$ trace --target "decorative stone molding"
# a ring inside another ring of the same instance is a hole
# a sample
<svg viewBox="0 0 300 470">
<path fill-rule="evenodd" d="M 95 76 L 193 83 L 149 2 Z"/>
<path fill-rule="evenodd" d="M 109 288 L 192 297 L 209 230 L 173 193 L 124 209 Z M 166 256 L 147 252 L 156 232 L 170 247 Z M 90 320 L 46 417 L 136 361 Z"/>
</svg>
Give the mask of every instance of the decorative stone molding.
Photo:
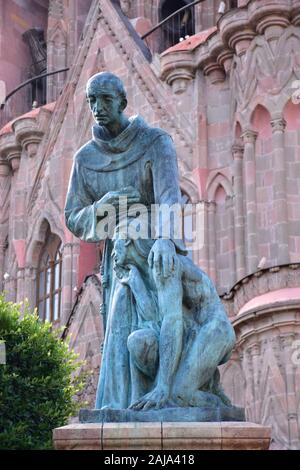
<svg viewBox="0 0 300 470">
<path fill-rule="evenodd" d="M 299 26 L 300 24 L 300 0 L 294 0 L 292 1 L 291 20 L 292 24 L 296 25 L 294 26 Z"/>
<path fill-rule="evenodd" d="M 269 122 L 271 123 L 272 131 L 273 133 L 278 132 L 283 133 L 286 127 L 286 123 L 287 124 L 285 120 L 282 116 L 276 116 Z"/>
<path fill-rule="evenodd" d="M 215 61 L 211 60 L 207 64 L 203 66 L 204 75 L 208 76 L 212 84 L 216 84 L 224 81 L 225 77 L 224 71 L 222 66 L 220 65 Z"/>
<path fill-rule="evenodd" d="M 258 134 L 257 132 L 250 129 L 248 129 L 243 132 L 241 136 L 245 145 L 248 144 L 254 145 L 257 138 Z"/>
<path fill-rule="evenodd" d="M 13 133 L 9 132 L 9 133 L 0 135 L 0 153 L 1 157 L 7 159 L 12 169 L 13 173 L 18 170 L 20 162 L 22 148 L 16 141 Z"/>
<path fill-rule="evenodd" d="M 233 57 L 233 52 L 228 49 L 226 49 L 221 51 L 217 58 L 217 60 L 220 66 L 224 68 L 226 74 L 230 71 Z"/>
<path fill-rule="evenodd" d="M 17 171 L 19 167 L 22 150 L 23 148 L 31 158 L 36 154 L 38 147 L 47 128 L 52 111 L 52 104 L 48 104 L 42 108 L 38 108 L 15 119 L 9 128 L 9 132 L 5 132 L 0 135 L 0 154 L 2 161 L 6 159 L 11 165 L 13 172 Z"/>
<path fill-rule="evenodd" d="M 167 82 L 167 84 L 171 86 L 174 94 L 180 94 L 187 90 L 188 82 L 195 77 L 195 69 L 194 65 L 193 60 L 183 53 L 180 56 L 176 55 L 176 68 L 174 65 L 173 58 L 167 57 L 164 63 L 161 75 L 161 79 Z"/>
<path fill-rule="evenodd" d="M 280 0 L 274 0 L 263 2 L 257 0 L 250 2 L 248 9 L 248 16 L 249 20 L 252 24 L 256 25 L 256 31 L 260 34 L 264 34 L 267 29 L 271 28 L 277 32 L 278 32 L 289 25 L 290 7 L 289 2 L 283 2 Z M 279 29 L 277 28 L 279 25 Z"/>
<path fill-rule="evenodd" d="M 258 88 L 260 96 L 264 96 L 266 101 L 264 104 L 271 114 L 278 108 L 278 100 L 273 100 L 274 96 L 290 96 L 290 92 L 289 88 L 291 79 L 300 75 L 300 69 L 297 57 L 298 52 L 297 45 L 300 40 L 300 34 L 299 29 L 292 25 L 290 25 L 282 31 L 278 38 L 272 39 L 267 39 L 266 34 L 256 36 L 249 47 L 242 61 L 240 57 L 235 56 L 233 60 L 233 64 L 230 76 L 230 87 L 232 91 L 232 109 L 236 108 L 245 121 L 249 121 L 257 103 L 256 98 Z M 286 101 L 280 105 L 283 108 Z M 276 45 L 276 54 L 273 50 Z"/>
<path fill-rule="evenodd" d="M 255 35 L 255 31 L 253 29 L 248 17 L 248 11 L 243 9 L 244 10 L 230 10 L 224 15 L 220 19 L 218 23 L 220 34 L 221 39 L 224 45 L 227 44 L 229 49 L 234 50 L 237 55 L 242 55 L 248 48 L 250 43 Z"/>
<path fill-rule="evenodd" d="M 222 67 L 218 64 L 217 59 L 218 54 L 222 49 L 222 44 L 218 41 L 211 43 L 211 48 L 213 51 L 213 58 L 208 54 L 207 47 L 207 41 L 209 37 L 214 37 L 216 31 L 215 27 L 195 35 L 168 49 L 161 56 L 161 74 L 160 78 L 172 86 L 174 74 L 178 70 L 176 76 L 176 80 L 192 80 L 194 77 L 198 67 L 206 67 L 206 75 L 211 76 L 214 83 L 224 79 L 224 73 Z M 181 92 L 185 91 L 186 86 L 180 90 Z M 178 92 L 175 86 L 175 92 Z M 201 44 L 204 46 L 200 48 Z"/>
<path fill-rule="evenodd" d="M 6 158 L 1 156 L 0 159 L 0 177 L 7 177 L 10 173 L 10 167 L 9 163 Z"/>
<path fill-rule="evenodd" d="M 51 46 L 51 47 L 58 46 L 66 47 L 67 45 L 67 26 L 64 21 L 60 20 L 60 21 L 56 22 L 54 26 L 53 25 L 51 29 L 48 29 L 47 43 L 48 47 Z"/>
<path fill-rule="evenodd" d="M 242 307 L 254 297 L 260 295 L 280 289 L 289 287 L 292 288 L 300 286 L 300 263 L 296 263 L 270 267 L 265 268 L 247 276 L 240 280 L 233 286 L 229 292 L 221 296 L 230 317 L 234 318 L 238 313 Z"/>
<path fill-rule="evenodd" d="M 215 84 L 224 81 L 225 75 L 224 68 L 222 64 L 222 55 L 224 58 L 224 52 L 228 53 L 228 49 L 224 50 L 224 45 L 221 40 L 220 36 L 214 33 L 209 36 L 205 47 L 199 48 L 196 55 L 196 67 L 202 69 L 204 73 L 209 79 L 212 84 Z"/>
<path fill-rule="evenodd" d="M 37 153 L 38 144 L 42 141 L 43 133 L 40 129 L 39 131 L 37 122 L 35 118 L 26 117 L 22 118 L 22 117 L 16 120 L 12 125 L 13 131 L 14 131 L 17 142 L 20 143 L 30 157 L 32 157 Z"/>
<path fill-rule="evenodd" d="M 236 349 L 241 347 L 245 348 L 257 346 L 257 339 L 260 334 L 266 335 L 267 331 L 276 329 L 279 333 L 286 335 L 287 332 L 291 337 L 291 330 L 293 330 L 293 338 L 296 333 L 300 334 L 300 298 L 298 302 L 291 302 L 289 305 L 286 301 L 281 305 L 277 303 L 267 305 L 260 308 L 256 308 L 239 316 L 233 320 L 233 324 L 237 337 Z M 255 354 L 259 354 L 258 350 Z"/>
<path fill-rule="evenodd" d="M 277 70 L 283 67 L 282 62 L 275 59 L 282 54 L 287 56 L 292 45 L 289 43 L 287 30 L 293 25 L 300 25 L 299 0 L 292 2 L 283 2 L 279 0 L 253 0 L 248 2 L 246 8 L 230 9 L 218 19 L 217 28 L 213 31 L 199 33 L 185 41 L 169 49 L 162 54 L 161 61 L 162 79 L 168 82 L 168 78 L 172 68 L 175 69 L 180 61 L 184 58 L 190 72 L 194 74 L 197 69 L 201 69 L 210 78 L 212 83 L 217 83 L 225 79 L 226 74 L 231 73 L 231 88 L 238 97 L 238 103 L 242 104 L 243 108 L 247 106 L 249 99 L 253 95 L 259 80 L 272 94 L 277 94 L 287 82 L 279 72 L 275 74 L 272 68 L 271 61 Z M 271 50 L 268 41 L 278 40 L 277 51 L 288 50 L 279 54 L 274 55 Z M 267 79 L 269 74 L 277 85 L 272 89 Z M 291 54 L 293 63 L 296 51 Z M 284 75 L 290 74 L 290 70 L 285 70 Z M 294 66 L 299 68 L 296 60 Z M 234 60 L 234 67 L 231 65 Z"/>
<path fill-rule="evenodd" d="M 50 0 L 49 3 L 49 16 L 50 16 L 56 19 L 61 19 L 63 16 L 63 12 L 64 8 L 63 4 L 63 0 Z"/>
<path fill-rule="evenodd" d="M 240 56 L 244 54 L 247 50 L 252 41 L 255 36 L 255 32 L 249 28 L 246 27 L 245 29 L 236 32 L 231 35 L 228 41 L 228 44 L 231 49 L 235 50 L 236 54 L 236 55 Z"/>
<path fill-rule="evenodd" d="M 243 158 L 244 151 L 244 147 L 243 146 L 238 144 L 234 144 L 232 147 L 232 152 L 233 158 L 239 160 Z"/>
</svg>

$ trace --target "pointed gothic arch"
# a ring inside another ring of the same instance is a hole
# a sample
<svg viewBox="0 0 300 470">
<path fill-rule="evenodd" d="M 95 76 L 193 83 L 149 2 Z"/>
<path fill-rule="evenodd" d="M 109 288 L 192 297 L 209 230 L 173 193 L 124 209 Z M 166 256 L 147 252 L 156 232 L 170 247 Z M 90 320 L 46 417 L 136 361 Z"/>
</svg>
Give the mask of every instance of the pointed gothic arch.
<svg viewBox="0 0 300 470">
<path fill-rule="evenodd" d="M 198 189 L 196 185 L 192 180 L 191 178 L 186 175 L 180 178 L 180 186 L 182 190 L 188 197 L 191 203 L 196 204 L 199 200 L 199 193 Z"/>
<path fill-rule="evenodd" d="M 58 237 L 63 243 L 64 239 L 64 233 L 63 228 L 58 226 L 56 220 L 49 213 L 44 213 L 40 215 L 32 225 L 32 228 L 26 253 L 26 265 L 31 266 L 37 268 L 40 254 L 42 247 L 46 243 L 47 232 L 51 231 L 50 232 L 54 235 Z"/>
<path fill-rule="evenodd" d="M 208 177 L 207 186 L 207 190 L 208 200 L 213 201 L 215 201 L 215 196 L 220 185 L 224 190 L 226 194 L 226 196 L 233 197 L 233 190 L 232 185 L 228 178 L 223 174 L 219 172 L 214 175 Z"/>
<path fill-rule="evenodd" d="M 207 193 L 210 206 L 208 222 L 209 226 L 208 229 L 210 234 L 209 249 L 210 262 L 212 267 L 210 275 L 216 281 L 218 292 L 223 293 L 228 292 L 234 283 L 236 278 L 234 243 L 234 219 L 233 196 L 233 188 L 227 176 L 220 172 L 218 172 L 208 178 L 207 189 Z"/>
</svg>

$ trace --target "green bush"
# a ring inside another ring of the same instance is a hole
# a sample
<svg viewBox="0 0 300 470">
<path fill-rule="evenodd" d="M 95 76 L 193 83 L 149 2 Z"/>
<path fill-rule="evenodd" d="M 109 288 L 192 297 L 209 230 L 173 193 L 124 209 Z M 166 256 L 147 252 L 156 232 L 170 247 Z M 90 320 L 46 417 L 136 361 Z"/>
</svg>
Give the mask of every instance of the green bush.
<svg viewBox="0 0 300 470">
<path fill-rule="evenodd" d="M 0 449 L 44 449 L 51 448 L 52 430 L 67 423 L 68 418 L 77 412 L 80 404 L 73 398 L 83 387 L 83 376 L 77 373 L 82 363 L 76 362 L 77 356 L 74 352 L 69 351 L 68 344 L 61 340 L 57 331 L 53 331 L 50 322 L 42 323 L 36 313 L 31 313 L 26 306 L 21 317 L 20 305 L 7 302 L 0 295 L 0 341 L 5 340 L 6 352 L 6 365 L 0 364 Z"/>
</svg>

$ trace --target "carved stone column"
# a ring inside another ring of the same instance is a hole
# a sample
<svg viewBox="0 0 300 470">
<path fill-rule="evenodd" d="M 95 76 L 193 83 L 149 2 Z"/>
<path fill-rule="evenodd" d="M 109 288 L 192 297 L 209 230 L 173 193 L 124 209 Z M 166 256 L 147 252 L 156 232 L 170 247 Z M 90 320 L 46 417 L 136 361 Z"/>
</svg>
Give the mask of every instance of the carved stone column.
<svg viewBox="0 0 300 470">
<path fill-rule="evenodd" d="M 216 216 L 216 203 L 213 201 L 209 201 L 208 210 L 208 232 L 209 246 L 208 250 L 209 256 L 208 264 L 209 268 L 209 275 L 214 282 L 216 281 L 216 226 L 215 222 Z"/>
<path fill-rule="evenodd" d="M 5 297 L 6 300 L 10 302 L 16 302 L 17 281 L 16 278 L 10 275 L 7 279 L 4 279 L 3 286 L 3 290 L 7 293 Z"/>
<path fill-rule="evenodd" d="M 4 265 L 5 253 L 6 245 L 5 240 L 0 240 L 0 292 L 2 292 L 3 288 L 3 283 L 4 269 Z"/>
<path fill-rule="evenodd" d="M 77 280 L 77 271 L 80 248 L 80 242 L 70 242 L 64 244 L 63 249 L 62 279 L 62 286 L 63 288 L 62 293 L 61 316 L 61 324 L 65 324 L 72 310 L 75 299 L 76 294 L 74 290 L 76 286 Z"/>
<path fill-rule="evenodd" d="M 37 282 L 37 267 L 28 266 L 25 268 L 24 283 L 24 298 L 28 299 L 29 305 L 32 311 L 36 306 L 37 294 L 36 290 Z"/>
<path fill-rule="evenodd" d="M 0 160 L 0 293 L 3 289 L 4 261 L 5 256 L 6 242 L 6 238 L 8 230 L 8 221 L 7 223 L 8 215 L 8 210 L 9 210 L 7 202 L 5 202 L 9 200 L 10 184 L 11 173 L 10 166 L 6 158 L 1 157 Z"/>
<path fill-rule="evenodd" d="M 272 159 L 274 178 L 274 200 L 275 222 L 275 228 L 277 248 L 277 264 L 284 264 L 289 262 L 289 249 L 288 218 L 287 198 L 286 189 L 286 169 L 284 149 L 284 134 L 286 123 L 282 116 L 275 116 L 271 121 L 273 136 L 273 152 Z"/>
<path fill-rule="evenodd" d="M 260 376 L 260 372 L 261 364 L 260 366 L 261 356 L 261 346 L 259 341 L 252 343 L 248 350 L 249 354 L 249 360 L 251 361 L 252 379 L 253 389 L 252 387 L 253 399 L 253 414 L 254 422 L 260 422 L 261 418 L 259 410 L 260 406 L 259 407 L 261 398 L 259 388 L 258 388 Z"/>
<path fill-rule="evenodd" d="M 236 264 L 235 241 L 234 218 L 233 197 L 227 196 L 225 201 L 227 221 L 228 247 L 229 252 L 229 256 L 228 263 L 230 272 L 230 276 L 228 280 L 227 291 L 235 284 L 236 280 Z"/>
<path fill-rule="evenodd" d="M 289 431 L 289 449 L 294 450 L 299 449 L 299 437 L 300 433 L 298 417 L 298 412 L 296 386 L 296 373 L 297 365 L 293 363 L 291 359 L 293 350 L 292 346 L 295 339 L 295 334 L 291 333 L 290 335 L 289 333 L 281 337 L 281 347 L 283 352 L 285 368 L 286 382 L 287 410 L 287 419 Z"/>
<path fill-rule="evenodd" d="M 240 145 L 235 145 L 232 147 L 232 151 L 234 162 L 234 220 L 235 242 L 236 264 L 236 274 L 237 280 L 238 280 L 246 276 L 245 267 L 245 237 L 244 224 L 243 201 L 243 158 L 244 148 Z"/>
<path fill-rule="evenodd" d="M 54 43 L 52 40 L 48 40 L 47 43 L 47 71 L 49 72 L 54 71 Z M 47 103 L 51 103 L 51 102 L 55 101 L 54 92 L 54 75 L 47 77 L 47 88 L 46 93 Z"/>
<path fill-rule="evenodd" d="M 19 268 L 17 272 L 17 291 L 16 298 L 17 302 L 23 302 L 25 299 L 25 268 Z"/>
<path fill-rule="evenodd" d="M 256 208 L 256 176 L 255 153 L 255 144 L 257 136 L 257 133 L 251 130 L 246 130 L 242 135 L 244 146 L 243 184 L 244 188 L 245 207 L 246 215 L 246 238 L 245 242 L 247 250 L 247 274 L 254 272 L 257 268 L 258 260 L 257 237 Z"/>
<path fill-rule="evenodd" d="M 204 230 L 204 244 L 196 253 L 197 255 L 193 257 L 194 262 L 203 270 L 207 273 L 209 273 L 209 253 L 208 249 L 209 239 L 208 214 L 209 203 L 206 201 L 201 201 L 196 204 L 196 218 L 199 217 L 199 213 L 201 210 L 201 215 L 199 219 L 203 221 L 203 225 L 202 230 Z M 197 230 L 197 224 L 196 227 Z"/>
</svg>

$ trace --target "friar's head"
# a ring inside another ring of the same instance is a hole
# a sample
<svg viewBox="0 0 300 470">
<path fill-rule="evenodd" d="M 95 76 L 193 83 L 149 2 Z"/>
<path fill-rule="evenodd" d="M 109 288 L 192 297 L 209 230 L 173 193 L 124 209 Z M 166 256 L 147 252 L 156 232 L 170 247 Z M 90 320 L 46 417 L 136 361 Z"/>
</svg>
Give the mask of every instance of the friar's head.
<svg viewBox="0 0 300 470">
<path fill-rule="evenodd" d="M 95 121 L 101 126 L 103 126 L 109 129 L 120 126 L 124 119 L 123 112 L 127 105 L 127 100 L 126 93 L 122 81 L 115 75 L 109 72 L 102 72 L 94 75 L 88 80 L 86 88 L 86 96 Z"/>
</svg>

